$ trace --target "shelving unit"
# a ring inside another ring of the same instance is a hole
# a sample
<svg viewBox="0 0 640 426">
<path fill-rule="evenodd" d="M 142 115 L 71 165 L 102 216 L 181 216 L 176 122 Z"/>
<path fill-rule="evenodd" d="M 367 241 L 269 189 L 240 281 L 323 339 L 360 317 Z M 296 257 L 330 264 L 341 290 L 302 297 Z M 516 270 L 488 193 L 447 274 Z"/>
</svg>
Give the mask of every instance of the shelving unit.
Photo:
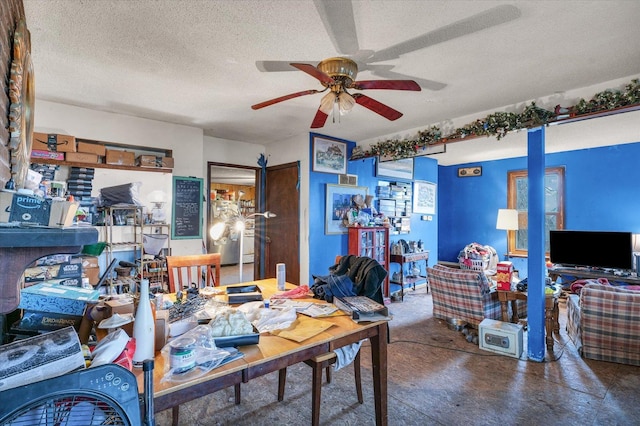
<svg viewBox="0 0 640 426">
<path fill-rule="evenodd" d="M 171 225 L 163 223 L 142 224 L 143 238 L 143 249 L 142 264 L 140 269 L 143 277 L 149 279 L 151 289 L 157 288 L 160 289 L 168 289 L 168 280 L 166 260 L 166 256 L 171 255 L 170 237 L 171 233 Z M 158 235 L 167 235 L 168 237 L 160 250 L 159 255 L 145 253 L 144 248 L 144 238 L 152 237 Z M 148 257 L 153 255 L 153 258 Z"/>
<path fill-rule="evenodd" d="M 365 256 L 375 259 L 385 270 L 389 271 L 390 258 L 389 243 L 389 228 L 385 227 L 348 227 L 348 254 L 359 256 Z M 389 289 L 389 275 L 387 274 L 383 284 L 383 297 L 388 298 L 390 294 Z"/>
<path fill-rule="evenodd" d="M 422 252 L 401 254 L 390 254 L 390 263 L 398 263 L 400 266 L 401 282 L 393 281 L 394 284 L 398 284 L 400 288 L 401 300 L 403 300 L 405 286 L 412 286 L 415 291 L 415 285 L 423 284 L 427 284 L 427 292 L 429 288 L 426 274 L 426 270 L 428 267 L 429 251 Z M 412 265 L 416 262 L 421 262 L 425 261 L 425 275 L 405 275 L 404 270 L 404 265 L 408 264 Z"/>
<path fill-rule="evenodd" d="M 89 163 L 61 160 L 57 160 L 42 158 L 32 158 L 30 162 L 40 164 L 47 164 L 67 166 L 86 167 L 123 170 L 156 172 L 165 173 L 173 173 L 171 168 L 152 167 L 130 166 L 101 163 Z M 83 142 L 89 144 L 103 146 L 108 149 L 114 148 L 132 151 L 139 155 L 154 155 L 164 157 L 172 157 L 172 150 L 153 147 L 147 147 L 111 142 L 100 141 L 76 137 L 76 142 Z"/>
<path fill-rule="evenodd" d="M 410 233 L 410 218 L 412 211 L 412 188 L 411 183 L 405 182 L 380 182 L 376 189 L 376 194 L 378 198 L 378 211 L 389 218 L 391 227 L 389 232 L 393 235 L 406 234 Z"/>
<path fill-rule="evenodd" d="M 103 209 L 105 216 L 105 229 L 106 255 L 107 265 L 110 265 L 114 258 L 114 251 L 123 248 L 129 248 L 133 250 L 135 262 L 139 265 L 143 265 L 143 207 L 135 205 L 120 205 L 107 207 Z M 132 230 L 131 239 L 125 240 L 117 235 L 114 238 L 114 231 L 116 228 Z M 111 278 L 110 285 L 114 285 L 114 280 Z"/>
</svg>

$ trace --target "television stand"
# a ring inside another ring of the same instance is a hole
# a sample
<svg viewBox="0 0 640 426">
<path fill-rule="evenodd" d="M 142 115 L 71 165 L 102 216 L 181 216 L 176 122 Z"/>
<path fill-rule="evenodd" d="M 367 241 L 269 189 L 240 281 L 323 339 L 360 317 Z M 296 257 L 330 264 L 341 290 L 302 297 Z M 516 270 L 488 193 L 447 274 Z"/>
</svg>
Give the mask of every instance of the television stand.
<svg viewBox="0 0 640 426">
<path fill-rule="evenodd" d="M 581 279 L 591 279 L 606 278 L 614 286 L 616 282 L 636 285 L 640 285 L 640 278 L 632 275 L 625 276 L 616 274 L 612 272 L 604 272 L 606 271 L 582 267 L 554 267 L 548 269 L 549 275 L 554 283 L 558 277 L 563 277 L 563 279 L 572 282 Z"/>
</svg>

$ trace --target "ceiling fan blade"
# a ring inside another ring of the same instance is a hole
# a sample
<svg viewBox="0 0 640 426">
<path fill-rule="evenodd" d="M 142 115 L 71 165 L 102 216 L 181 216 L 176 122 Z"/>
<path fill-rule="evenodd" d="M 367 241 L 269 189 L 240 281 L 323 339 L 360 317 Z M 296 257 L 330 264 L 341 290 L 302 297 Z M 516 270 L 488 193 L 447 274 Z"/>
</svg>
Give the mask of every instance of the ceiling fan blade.
<svg viewBox="0 0 640 426">
<path fill-rule="evenodd" d="M 359 90 L 372 89 L 381 89 L 398 90 L 417 91 L 421 91 L 421 87 L 413 80 L 367 80 L 363 81 L 355 81 L 350 87 Z"/>
<path fill-rule="evenodd" d="M 472 16 L 455 22 L 424 34 L 414 38 L 378 51 L 367 62 L 380 62 L 399 58 L 400 55 L 418 50 L 450 40 L 480 31 L 495 26 L 514 20 L 521 16 L 521 11 L 516 7 L 512 5 L 500 5 L 487 10 Z"/>
<path fill-rule="evenodd" d="M 291 61 L 256 61 L 255 64 L 259 71 L 264 72 L 274 72 L 293 71 L 297 70 L 291 66 Z M 311 62 L 296 61 L 299 63 L 306 63 L 310 65 L 314 64 Z M 314 63 L 318 63 L 318 61 Z"/>
<path fill-rule="evenodd" d="M 398 120 L 403 114 L 398 111 L 367 96 L 359 93 L 352 95 L 358 104 L 386 118 L 391 121 Z"/>
<path fill-rule="evenodd" d="M 324 126 L 328 117 L 328 115 L 320 110 L 321 109 L 318 109 L 310 127 L 313 128 L 320 128 Z"/>
<path fill-rule="evenodd" d="M 307 90 L 305 91 L 297 92 L 263 102 L 256 104 L 250 107 L 255 110 L 259 109 L 281 102 L 298 97 L 317 93 L 321 92 L 317 90 Z"/>
<path fill-rule="evenodd" d="M 290 65 L 308 74 L 317 79 L 321 82 L 329 84 L 333 84 L 334 80 L 330 76 L 323 72 L 319 70 L 314 66 L 306 63 L 290 63 Z"/>
<path fill-rule="evenodd" d="M 326 30 L 337 52 L 341 54 L 345 54 L 349 55 L 357 52 L 359 48 L 352 3 L 351 1 L 319 0 L 314 0 L 314 3 Z"/>
<path fill-rule="evenodd" d="M 391 71 L 395 67 L 392 65 L 383 65 L 367 65 L 366 69 L 371 71 L 373 75 L 388 79 L 409 79 L 413 80 L 421 86 L 422 88 L 434 91 L 441 90 L 447 86 L 447 84 L 436 81 L 409 76 Z"/>
</svg>

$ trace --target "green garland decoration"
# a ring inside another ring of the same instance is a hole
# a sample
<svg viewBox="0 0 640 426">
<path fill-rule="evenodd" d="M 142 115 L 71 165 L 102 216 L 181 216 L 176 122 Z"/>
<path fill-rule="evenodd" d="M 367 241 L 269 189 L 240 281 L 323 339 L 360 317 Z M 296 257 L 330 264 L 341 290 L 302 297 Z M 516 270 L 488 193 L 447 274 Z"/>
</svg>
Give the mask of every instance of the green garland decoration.
<svg viewBox="0 0 640 426">
<path fill-rule="evenodd" d="M 416 155 L 419 150 L 427 146 L 458 140 L 471 136 L 495 136 L 499 141 L 512 131 L 541 126 L 558 120 L 581 115 L 606 111 L 633 105 L 640 104 L 640 79 L 634 79 L 626 85 L 624 91 L 609 89 L 596 94 L 588 101 L 580 99 L 576 105 L 566 108 L 557 106 L 553 112 L 537 106 L 534 102 L 526 106 L 521 113 L 503 112 L 496 112 L 456 129 L 449 136 L 443 137 L 441 129 L 436 126 L 418 132 L 415 138 L 405 139 L 389 139 L 372 144 L 368 150 L 363 150 L 360 146 L 354 149 L 351 159 L 355 159 L 376 156 L 388 156 L 394 159 L 408 158 Z"/>
</svg>

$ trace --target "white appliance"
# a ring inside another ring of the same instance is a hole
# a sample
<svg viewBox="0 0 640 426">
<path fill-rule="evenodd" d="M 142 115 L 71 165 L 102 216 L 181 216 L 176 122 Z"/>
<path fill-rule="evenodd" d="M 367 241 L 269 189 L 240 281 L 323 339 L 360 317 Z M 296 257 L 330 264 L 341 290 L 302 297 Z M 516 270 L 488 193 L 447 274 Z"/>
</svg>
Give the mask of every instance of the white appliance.
<svg viewBox="0 0 640 426">
<path fill-rule="evenodd" d="M 479 330 L 480 334 L 479 345 L 480 349 L 517 358 L 521 357 L 523 349 L 523 329 L 522 325 L 510 323 L 489 319 L 484 319 L 479 325 Z"/>
</svg>

